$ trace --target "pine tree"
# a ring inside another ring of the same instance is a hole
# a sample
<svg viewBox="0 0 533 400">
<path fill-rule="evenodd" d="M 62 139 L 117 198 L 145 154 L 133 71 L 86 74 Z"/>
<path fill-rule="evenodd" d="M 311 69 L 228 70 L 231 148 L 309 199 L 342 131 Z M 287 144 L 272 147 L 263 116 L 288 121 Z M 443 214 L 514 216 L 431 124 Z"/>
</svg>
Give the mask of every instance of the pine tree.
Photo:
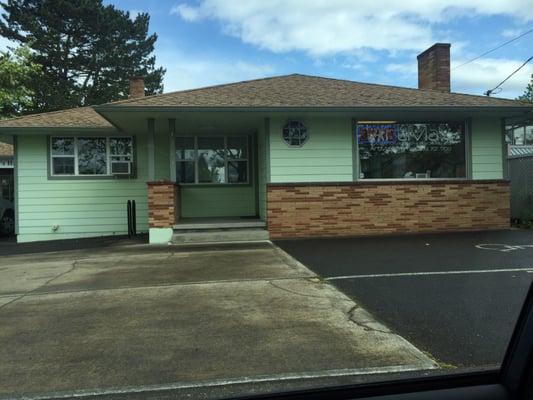
<svg viewBox="0 0 533 400">
<path fill-rule="evenodd" d="M 533 104 L 533 74 L 532 74 L 530 83 L 527 85 L 526 89 L 522 95 L 518 97 L 518 100 L 526 101 L 528 102 L 532 102 Z"/>
<path fill-rule="evenodd" d="M 140 75 L 145 77 L 147 94 L 161 93 L 164 68 L 155 68 L 154 44 L 158 38 L 156 34 L 148 34 L 150 16 L 144 12 L 132 19 L 127 11 L 118 10 L 112 5 L 104 6 L 101 0 L 8 0 L 2 4 L 4 21 L 0 20 L 0 34 L 11 40 L 28 46 L 31 50 L 32 61 L 42 66 L 42 76 L 29 82 L 30 88 L 34 93 L 34 112 L 50 111 L 80 106 L 99 104 L 126 98 L 128 93 L 129 77 Z"/>
</svg>

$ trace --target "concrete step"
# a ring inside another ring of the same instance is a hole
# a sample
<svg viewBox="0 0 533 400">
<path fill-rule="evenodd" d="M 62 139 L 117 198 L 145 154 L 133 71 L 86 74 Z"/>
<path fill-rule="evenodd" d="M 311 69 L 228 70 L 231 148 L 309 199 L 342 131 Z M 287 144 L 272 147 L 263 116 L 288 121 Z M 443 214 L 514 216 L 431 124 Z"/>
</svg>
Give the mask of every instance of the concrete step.
<svg viewBox="0 0 533 400">
<path fill-rule="evenodd" d="M 191 230 L 187 231 L 175 230 L 171 241 L 175 244 L 186 244 L 209 243 L 236 242 L 249 242 L 269 240 L 269 232 L 265 229 L 257 229 L 251 228 L 237 229 L 229 229 Z"/>
<path fill-rule="evenodd" d="M 219 221 L 205 221 L 181 222 L 173 226 L 174 231 L 187 230 L 201 230 L 224 229 L 251 228 L 265 228 L 267 224 L 263 221 L 257 220 L 249 220 L 251 221 L 243 220 L 232 220 L 226 221 L 223 220 Z"/>
</svg>

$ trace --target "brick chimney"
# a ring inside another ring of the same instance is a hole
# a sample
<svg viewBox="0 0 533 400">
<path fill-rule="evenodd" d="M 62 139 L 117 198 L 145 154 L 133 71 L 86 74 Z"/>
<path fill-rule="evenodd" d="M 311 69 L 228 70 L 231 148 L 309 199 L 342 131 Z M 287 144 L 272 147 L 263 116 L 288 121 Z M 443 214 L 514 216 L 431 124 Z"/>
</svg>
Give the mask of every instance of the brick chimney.
<svg viewBox="0 0 533 400">
<path fill-rule="evenodd" d="M 142 76 L 132 76 L 131 78 L 130 76 L 129 93 L 129 98 L 135 98 L 144 97 L 145 95 L 145 88 L 144 77 Z"/>
<path fill-rule="evenodd" d="M 418 89 L 430 89 L 448 92 L 450 92 L 450 43 L 437 43 L 432 46 L 417 56 L 418 64 Z"/>
</svg>

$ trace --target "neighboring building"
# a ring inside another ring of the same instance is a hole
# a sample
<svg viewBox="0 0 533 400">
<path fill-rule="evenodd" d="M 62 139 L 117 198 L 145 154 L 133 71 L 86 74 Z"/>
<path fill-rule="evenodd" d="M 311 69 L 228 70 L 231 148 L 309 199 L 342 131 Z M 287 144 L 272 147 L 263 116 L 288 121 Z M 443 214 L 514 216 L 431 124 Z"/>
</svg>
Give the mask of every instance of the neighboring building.
<svg viewBox="0 0 533 400">
<path fill-rule="evenodd" d="M 19 242 L 127 233 L 126 200 L 137 201 L 137 231 L 150 231 L 150 242 L 169 242 L 175 228 L 192 228 L 204 218 L 242 218 L 238 221 L 265 222 L 271 238 L 310 237 L 494 229 L 510 227 L 509 184 L 504 178 L 504 167 L 507 156 L 504 135 L 505 119 L 531 119 L 533 105 L 516 101 L 450 93 L 449 44 L 437 44 L 419 55 L 419 90 L 295 74 L 144 97 L 142 82 L 137 78 L 132 85 L 131 99 L 107 104 L 28 116 L 0 122 L 0 133 L 15 136 L 17 237 Z"/>
<path fill-rule="evenodd" d="M 508 165 L 508 169 L 510 182 L 511 196 L 511 217 L 515 220 L 524 221 L 533 221 L 533 146 L 510 146 L 509 150 Z"/>
<path fill-rule="evenodd" d="M 513 220 L 528 221 L 533 220 L 533 122 L 525 120 L 522 124 L 514 124 L 507 126 L 508 156 L 508 176 L 510 181 L 511 195 L 511 216 Z"/>
<path fill-rule="evenodd" d="M 14 162 L 14 158 L 13 145 L 8 143 L 0 142 L 0 199 L 8 200 L 12 202 L 14 198 L 14 178 L 13 174 Z"/>
</svg>

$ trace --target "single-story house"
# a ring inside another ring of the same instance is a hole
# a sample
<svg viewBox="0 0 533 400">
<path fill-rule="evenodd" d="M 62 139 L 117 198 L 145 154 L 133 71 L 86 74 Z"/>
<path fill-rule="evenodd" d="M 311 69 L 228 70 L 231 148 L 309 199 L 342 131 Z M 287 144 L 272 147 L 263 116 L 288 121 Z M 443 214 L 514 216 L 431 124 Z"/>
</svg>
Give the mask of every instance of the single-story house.
<svg viewBox="0 0 533 400">
<path fill-rule="evenodd" d="M 419 89 L 293 74 L 149 96 L 144 96 L 143 78 L 132 78 L 129 99 L 106 104 L 33 115 L 0 121 L 0 134 L 13 135 L 15 147 L 16 234 L 18 242 L 122 234 L 127 232 L 126 202 L 135 199 L 137 231 L 148 232 L 152 243 L 168 243 L 178 230 L 183 235 L 194 234 L 194 227 L 255 227 L 267 232 L 270 238 L 290 238 L 497 229 L 510 227 L 509 184 L 506 178 L 506 146 L 504 135 L 506 120 L 531 119 L 533 105 L 517 101 L 450 92 L 450 44 L 438 43 L 418 56 Z"/>
</svg>

